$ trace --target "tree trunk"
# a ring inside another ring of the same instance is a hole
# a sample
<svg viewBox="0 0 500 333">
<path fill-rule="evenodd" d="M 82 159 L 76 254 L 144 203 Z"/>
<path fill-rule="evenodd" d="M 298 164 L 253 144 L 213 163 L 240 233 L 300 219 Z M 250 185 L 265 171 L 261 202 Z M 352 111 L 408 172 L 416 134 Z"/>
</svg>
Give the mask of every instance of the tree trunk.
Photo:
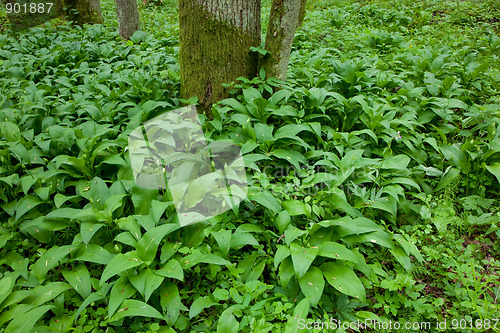
<svg viewBox="0 0 500 333">
<path fill-rule="evenodd" d="M 301 0 L 301 5 L 299 13 L 298 23 L 297 28 L 301 27 L 303 23 L 305 15 L 306 10 L 307 0 Z"/>
<path fill-rule="evenodd" d="M 141 29 L 140 21 L 137 3 L 137 0 L 116 0 L 116 3 L 120 37 L 125 39 L 129 39 L 135 32 Z"/>
<path fill-rule="evenodd" d="M 103 19 L 100 6 L 100 0 L 63 0 L 63 5 L 65 8 L 66 16 L 72 21 L 76 24 L 82 26 L 86 23 L 89 24 L 103 24 Z"/>
<path fill-rule="evenodd" d="M 269 20 L 269 24 L 266 39 L 266 48 L 271 54 L 262 60 L 262 64 L 266 71 L 267 77 L 276 77 L 284 81 L 286 78 L 288 65 L 292 44 L 296 29 L 299 24 L 299 19 L 301 7 L 305 7 L 305 0 L 273 0 L 271 7 L 271 11 Z"/>
<path fill-rule="evenodd" d="M 181 78 L 181 98 L 187 99 L 193 96 L 198 96 L 200 108 L 204 113 L 209 114 L 212 103 L 227 97 L 227 89 L 222 87 L 222 83 L 229 83 L 239 77 L 253 78 L 257 75 L 258 67 L 258 58 L 254 52 L 250 52 L 250 46 L 259 46 L 261 30 L 260 19 L 260 0 L 179 0 L 180 52 Z"/>
</svg>

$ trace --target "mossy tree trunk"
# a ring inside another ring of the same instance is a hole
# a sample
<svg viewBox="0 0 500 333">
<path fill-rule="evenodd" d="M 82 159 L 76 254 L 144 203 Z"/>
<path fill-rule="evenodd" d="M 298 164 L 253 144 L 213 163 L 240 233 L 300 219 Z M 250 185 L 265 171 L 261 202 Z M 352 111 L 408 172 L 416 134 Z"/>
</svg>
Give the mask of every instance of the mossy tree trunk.
<svg viewBox="0 0 500 333">
<path fill-rule="evenodd" d="M 305 12 L 306 0 L 273 0 L 271 6 L 271 10 L 268 29 L 266 37 L 266 48 L 271 54 L 262 60 L 262 64 L 266 71 L 267 77 L 276 77 L 282 80 L 286 80 L 287 71 L 291 50 L 293 40 L 297 27 L 301 25 L 304 17 Z"/>
<path fill-rule="evenodd" d="M 65 11 L 65 15 L 72 21 L 76 24 L 81 26 L 86 23 L 89 24 L 99 24 L 103 23 L 103 19 L 100 4 L 100 0 L 62 0 L 63 6 Z"/>
<path fill-rule="evenodd" d="M 125 39 L 129 39 L 135 32 L 141 29 L 139 14 L 138 9 L 137 0 L 116 0 L 116 4 L 120 37 Z"/>
<path fill-rule="evenodd" d="M 228 92 L 222 85 L 242 76 L 252 78 L 257 75 L 258 67 L 258 58 L 255 52 L 250 52 L 250 46 L 260 46 L 261 27 L 260 23 L 261 7 L 260 0 L 179 0 L 180 48 L 181 80 L 181 98 L 187 99 L 194 96 L 198 97 L 201 111 L 209 115 L 212 104 L 226 97 Z"/>
<path fill-rule="evenodd" d="M 304 20 L 306 9 L 307 4 L 307 0 L 301 0 L 301 6 L 299 12 L 299 16 L 297 28 L 302 26 Z"/>
</svg>

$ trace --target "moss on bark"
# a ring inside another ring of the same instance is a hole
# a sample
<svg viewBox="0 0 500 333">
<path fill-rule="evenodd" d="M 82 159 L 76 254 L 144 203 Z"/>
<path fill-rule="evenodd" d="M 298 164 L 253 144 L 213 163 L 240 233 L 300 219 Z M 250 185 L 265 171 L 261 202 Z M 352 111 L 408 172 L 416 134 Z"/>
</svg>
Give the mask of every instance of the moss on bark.
<svg viewBox="0 0 500 333">
<path fill-rule="evenodd" d="M 210 116 L 210 110 L 213 103 L 227 97 L 228 91 L 221 84 L 230 82 L 241 76 L 251 78 L 257 75 L 258 65 L 258 57 L 250 50 L 250 46 L 260 46 L 260 0 L 235 0 L 231 1 L 203 0 L 179 0 L 180 44 L 181 86 L 181 98 L 187 99 L 194 96 L 198 97 L 200 111 Z"/>
<path fill-rule="evenodd" d="M 305 15 L 307 3 L 307 0 L 301 0 L 301 6 L 299 11 L 299 15 L 297 28 L 301 27 L 303 23 Z"/>
<path fill-rule="evenodd" d="M 291 49 L 291 48 L 296 29 L 298 25 L 301 6 L 303 0 L 274 0 L 272 3 L 268 29 L 266 37 L 266 50 L 270 52 L 270 55 L 262 59 L 261 64 L 265 68 L 267 77 L 276 77 L 285 81 Z"/>
<path fill-rule="evenodd" d="M 76 24 L 81 26 L 86 23 L 89 24 L 99 24 L 103 23 L 103 19 L 100 6 L 100 0 L 63 0 L 63 5 L 65 8 L 65 14 L 68 19 L 72 21 Z"/>
</svg>

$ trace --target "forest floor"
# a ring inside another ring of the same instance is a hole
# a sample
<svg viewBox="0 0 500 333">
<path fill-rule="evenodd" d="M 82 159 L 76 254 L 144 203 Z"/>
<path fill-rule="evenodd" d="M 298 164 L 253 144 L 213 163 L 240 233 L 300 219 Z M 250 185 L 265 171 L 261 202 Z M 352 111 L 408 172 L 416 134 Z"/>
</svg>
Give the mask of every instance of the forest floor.
<svg viewBox="0 0 500 333">
<path fill-rule="evenodd" d="M 0 8 L 0 294 L 0 332 L 20 332 L 36 325 L 39 332 L 119 332 L 126 326 L 130 332 L 240 332 L 299 331 L 295 317 L 315 322 L 373 320 L 414 324 L 413 332 L 500 332 L 500 4 L 496 1 L 379 0 L 358 2 L 347 0 L 309 0 L 306 20 L 295 36 L 286 86 L 275 93 L 273 81 L 261 78 L 233 83 L 234 94 L 214 107 L 215 119 L 201 118 L 208 140 L 229 140 L 240 147 L 248 163 L 250 199 L 205 226 L 166 232 L 156 244 L 151 237 L 175 222 L 175 209 L 163 191 L 144 190 L 134 185 L 127 149 L 127 135 L 142 122 L 184 103 L 178 98 L 179 84 L 177 1 L 165 0 L 139 6 L 143 29 L 126 42 L 118 37 L 115 1 L 102 0 L 104 24 L 74 28 L 59 19 L 17 35 L 10 34 L 6 12 Z M 271 1 L 266 0 L 263 12 L 263 36 Z M 159 254 L 148 252 L 149 241 Z M 264 90 L 273 94 L 269 99 L 262 98 Z M 344 221 L 356 221 L 352 227 L 343 226 Z"/>
</svg>

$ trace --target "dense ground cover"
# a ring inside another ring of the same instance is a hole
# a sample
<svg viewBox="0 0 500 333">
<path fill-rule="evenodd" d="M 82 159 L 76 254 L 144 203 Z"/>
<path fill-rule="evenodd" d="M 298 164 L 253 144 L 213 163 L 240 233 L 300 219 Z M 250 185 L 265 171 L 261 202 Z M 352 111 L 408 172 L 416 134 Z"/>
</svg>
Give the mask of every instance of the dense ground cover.
<svg viewBox="0 0 500 333">
<path fill-rule="evenodd" d="M 179 100 L 178 30 L 174 0 L 140 8 L 145 33 L 139 32 L 128 43 L 117 38 L 115 10 L 111 1 L 102 2 L 105 25 L 73 28 L 58 20 L 15 37 L 3 30 L 0 40 L 0 332 L 28 332 L 36 325 L 36 332 L 120 332 L 238 332 L 300 331 L 298 319 L 322 322 L 376 319 L 382 322 L 430 322 L 433 326 L 412 331 L 433 331 L 437 322 L 447 321 L 447 331 L 500 331 L 500 241 L 500 74 L 499 5 L 493 1 L 384 1 L 365 2 L 311 1 L 304 27 L 296 34 L 287 85 L 274 93 L 275 81 L 259 78 L 234 82 L 234 95 L 214 107 L 214 119 L 202 119 L 207 140 L 229 140 L 240 145 L 248 166 L 249 198 L 238 207 L 208 222 L 177 229 L 174 207 L 165 192 L 139 188 L 133 180 L 127 148 L 129 133 L 141 123 L 187 102 Z"/>
</svg>

